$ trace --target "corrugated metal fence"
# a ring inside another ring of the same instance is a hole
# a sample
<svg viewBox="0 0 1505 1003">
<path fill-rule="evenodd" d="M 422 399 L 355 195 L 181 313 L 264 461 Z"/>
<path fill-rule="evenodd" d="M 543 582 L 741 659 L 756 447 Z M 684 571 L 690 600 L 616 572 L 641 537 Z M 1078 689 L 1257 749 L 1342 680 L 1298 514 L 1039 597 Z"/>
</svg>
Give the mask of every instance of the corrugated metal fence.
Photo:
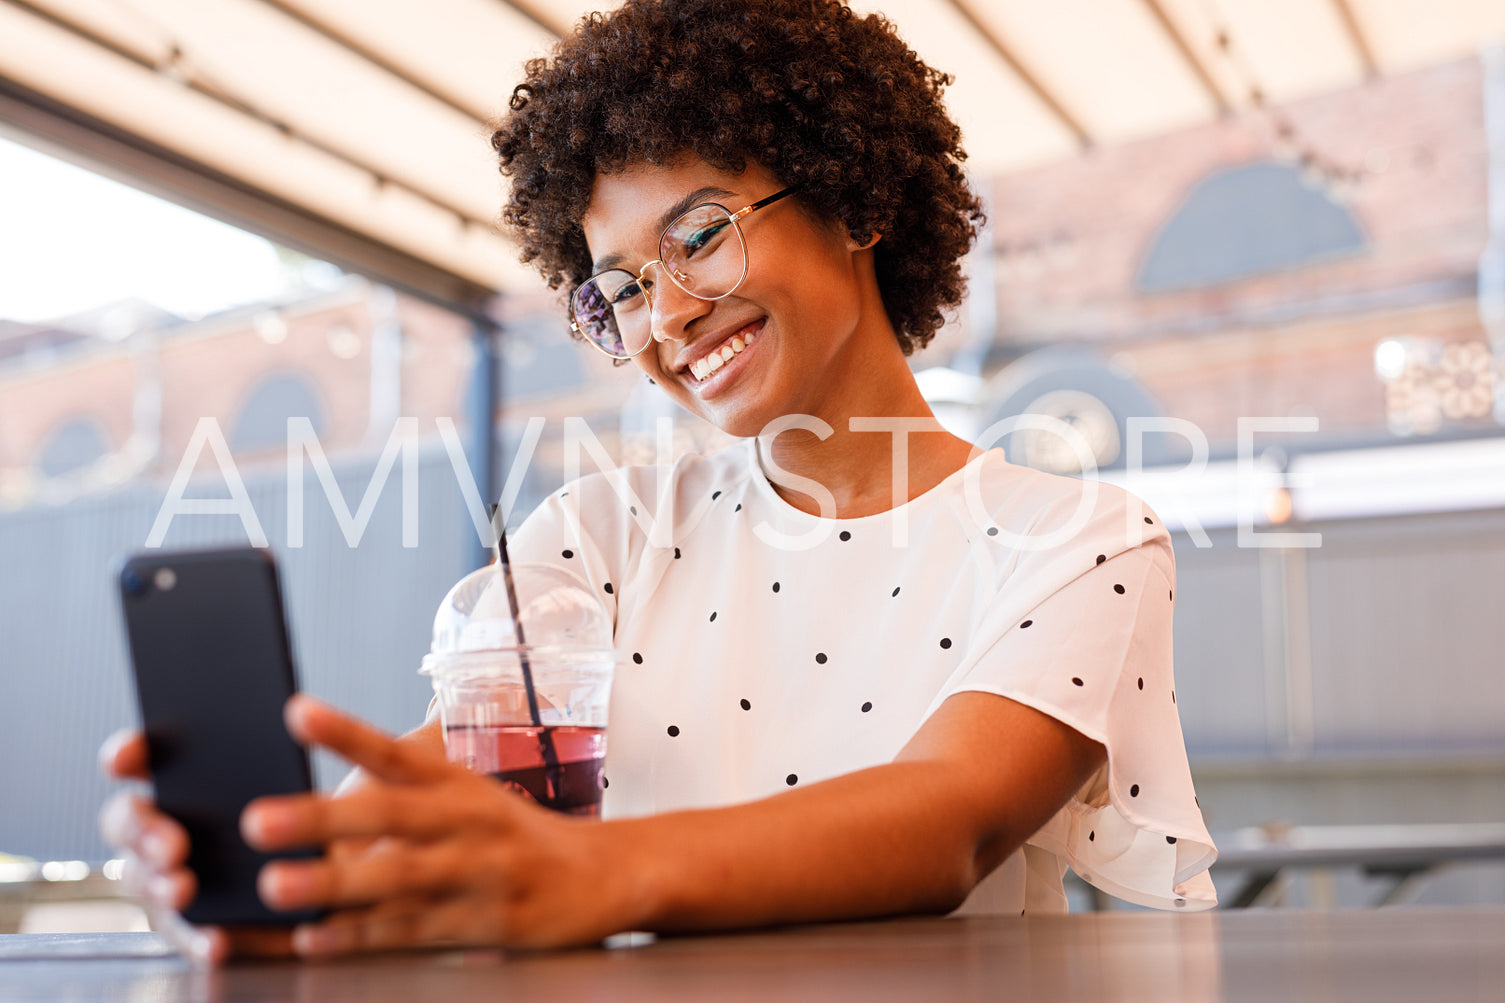
<svg viewBox="0 0 1505 1003">
<path fill-rule="evenodd" d="M 125 555 L 143 549 L 165 491 L 158 485 L 0 516 L 0 850 L 47 859 L 104 859 L 106 851 L 96 832 L 95 816 L 111 785 L 99 776 L 94 757 L 103 737 L 136 719 L 123 632 L 113 587 L 113 566 Z M 302 688 L 391 730 L 406 730 L 421 721 L 431 690 L 416 670 L 428 646 L 433 613 L 448 589 L 477 560 L 480 548 L 445 453 L 425 451 L 418 467 L 418 547 L 402 547 L 400 463 L 382 490 L 359 546 L 348 547 L 316 476 L 304 478 L 305 546 L 288 550 L 286 477 L 280 472 L 245 477 L 248 494 L 280 564 Z M 228 515 L 178 515 L 162 544 L 166 549 L 247 543 L 240 518 Z M 336 478 L 349 510 L 355 511 L 372 477 L 372 462 L 335 464 Z M 336 782 L 344 767 L 317 759 L 316 776 L 321 784 Z M 223 483 L 189 496 L 224 496 Z"/>
<path fill-rule="evenodd" d="M 1289 759 L 1312 755 L 1419 755 L 1460 752 L 1505 753 L 1505 510 L 1491 510 L 1308 524 L 1299 530 L 1322 533 L 1321 547 L 1306 550 L 1238 549 L 1234 530 L 1209 532 L 1213 547 L 1199 550 L 1184 535 L 1177 538 L 1178 585 L 1175 630 L 1177 697 L 1192 755 Z"/>
</svg>

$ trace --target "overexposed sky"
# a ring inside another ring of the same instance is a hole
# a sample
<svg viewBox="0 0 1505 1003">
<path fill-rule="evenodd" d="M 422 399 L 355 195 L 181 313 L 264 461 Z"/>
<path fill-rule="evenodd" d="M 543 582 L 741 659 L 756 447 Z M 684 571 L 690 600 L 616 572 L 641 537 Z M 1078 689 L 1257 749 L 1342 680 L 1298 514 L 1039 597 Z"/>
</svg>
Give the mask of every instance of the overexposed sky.
<svg viewBox="0 0 1505 1003">
<path fill-rule="evenodd" d="M 286 286 L 285 271 L 268 241 L 0 138 L 0 319 L 36 322 L 56 318 L 135 296 L 186 317 L 194 317 L 230 306 L 274 296 Z"/>
</svg>

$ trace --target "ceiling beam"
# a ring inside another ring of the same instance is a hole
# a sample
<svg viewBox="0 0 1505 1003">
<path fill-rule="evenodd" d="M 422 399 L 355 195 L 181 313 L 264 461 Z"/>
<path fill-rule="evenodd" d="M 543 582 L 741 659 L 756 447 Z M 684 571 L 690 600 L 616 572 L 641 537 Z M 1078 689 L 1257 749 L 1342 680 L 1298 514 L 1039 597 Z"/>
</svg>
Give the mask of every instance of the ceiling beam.
<svg viewBox="0 0 1505 1003">
<path fill-rule="evenodd" d="M 381 54 L 353 38 L 328 19 L 308 12 L 284 0 L 256 0 L 260 3 L 277 11 L 298 24 L 355 55 L 390 76 L 464 116 L 484 124 L 489 124 L 489 113 L 463 98 L 444 91 L 401 68 Z"/>
<path fill-rule="evenodd" d="M 489 230 L 495 225 L 492 220 L 478 218 L 440 194 L 425 190 L 421 185 L 396 178 L 380 167 L 366 162 L 359 157 L 328 144 L 257 108 L 250 103 L 208 82 L 185 75 L 175 77 L 181 86 L 226 108 L 282 133 L 290 139 L 369 175 L 377 185 L 394 185 L 456 217 L 461 223 Z M 65 32 L 85 43 L 96 47 L 153 74 L 163 74 L 174 70 L 173 66 L 160 66 L 145 56 L 117 43 L 85 24 L 38 6 L 30 0 L 0 0 Z M 187 55 L 175 49 L 176 56 Z"/>
<path fill-rule="evenodd" d="M 1179 27 L 1168 15 L 1161 0 L 1141 0 L 1153 19 L 1180 55 L 1215 106 L 1219 115 L 1227 115 L 1232 109 L 1232 104 L 1196 53 Z"/>
<path fill-rule="evenodd" d="M 501 4 L 557 38 L 561 38 L 572 30 L 573 23 L 562 17 L 555 11 L 550 10 L 548 4 L 539 0 L 498 0 Z"/>
<path fill-rule="evenodd" d="M 1332 0 L 1362 66 L 1366 79 L 1372 79 L 1379 76 L 1379 69 L 1371 46 L 1350 0 Z"/>
<path fill-rule="evenodd" d="M 999 32 L 981 20 L 969 5 L 968 0 L 948 0 L 951 6 L 1009 67 L 1033 94 L 1072 135 L 1083 150 L 1090 148 L 1094 141 L 1089 131 L 1018 57 Z"/>
</svg>

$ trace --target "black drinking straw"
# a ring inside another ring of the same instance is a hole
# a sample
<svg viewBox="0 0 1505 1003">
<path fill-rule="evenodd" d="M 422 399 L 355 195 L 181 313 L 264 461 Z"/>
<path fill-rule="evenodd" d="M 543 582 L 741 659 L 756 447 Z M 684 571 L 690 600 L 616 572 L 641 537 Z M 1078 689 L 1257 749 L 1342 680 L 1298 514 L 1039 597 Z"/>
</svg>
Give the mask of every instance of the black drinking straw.
<svg viewBox="0 0 1505 1003">
<path fill-rule="evenodd" d="M 550 732 L 542 724 L 536 691 L 526 648 L 526 642 L 514 580 L 508 555 L 504 524 L 499 505 L 492 505 L 491 510 L 491 522 L 496 538 L 495 555 L 503 577 L 510 612 L 513 620 L 525 690 L 531 721 L 538 730 L 539 745 L 546 769 L 547 794 L 551 801 L 560 795 L 562 774 Z"/>
</svg>

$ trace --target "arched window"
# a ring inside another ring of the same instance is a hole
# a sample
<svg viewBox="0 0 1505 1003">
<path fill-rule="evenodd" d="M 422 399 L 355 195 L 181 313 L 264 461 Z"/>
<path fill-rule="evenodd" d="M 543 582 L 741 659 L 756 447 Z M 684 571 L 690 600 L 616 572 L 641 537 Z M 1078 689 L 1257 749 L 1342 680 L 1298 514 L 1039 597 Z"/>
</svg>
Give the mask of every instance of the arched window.
<svg viewBox="0 0 1505 1003">
<path fill-rule="evenodd" d="M 99 422 L 92 417 L 75 417 L 58 426 L 48 437 L 38 456 L 36 463 L 37 470 L 45 477 L 59 477 L 86 468 L 108 454 L 110 450 L 108 436 Z"/>
<path fill-rule="evenodd" d="M 1261 162 L 1213 173 L 1194 187 L 1181 206 L 1155 236 L 1135 283 L 1140 292 L 1152 293 L 1208 286 L 1294 267 L 1363 250 L 1367 240 L 1353 215 L 1324 191 L 1305 182 L 1298 167 L 1278 162 Z"/>
<path fill-rule="evenodd" d="M 1072 428 L 1080 438 L 1069 442 L 1060 425 L 1041 427 L 1022 420 L 991 445 L 1002 445 L 1010 461 L 1069 476 L 1081 473 L 1088 454 L 1098 470 L 1121 470 L 1127 467 L 1129 418 L 1160 418 L 1164 409 L 1137 380 L 1109 364 L 1092 349 L 1073 345 L 1040 349 L 1014 361 L 990 379 L 985 392 L 983 429 L 998 429 L 996 423 L 1026 415 L 1043 415 Z M 1140 433 L 1141 461 L 1146 466 L 1186 462 L 1189 447 L 1183 436 L 1158 430 Z"/>
<path fill-rule="evenodd" d="M 229 439 L 231 450 L 236 453 L 286 448 L 287 438 L 287 420 L 294 417 L 308 417 L 316 434 L 322 435 L 325 425 L 323 407 L 316 386 L 307 378 L 298 374 L 283 373 L 269 376 L 260 381 L 248 395 L 235 419 Z"/>
</svg>

